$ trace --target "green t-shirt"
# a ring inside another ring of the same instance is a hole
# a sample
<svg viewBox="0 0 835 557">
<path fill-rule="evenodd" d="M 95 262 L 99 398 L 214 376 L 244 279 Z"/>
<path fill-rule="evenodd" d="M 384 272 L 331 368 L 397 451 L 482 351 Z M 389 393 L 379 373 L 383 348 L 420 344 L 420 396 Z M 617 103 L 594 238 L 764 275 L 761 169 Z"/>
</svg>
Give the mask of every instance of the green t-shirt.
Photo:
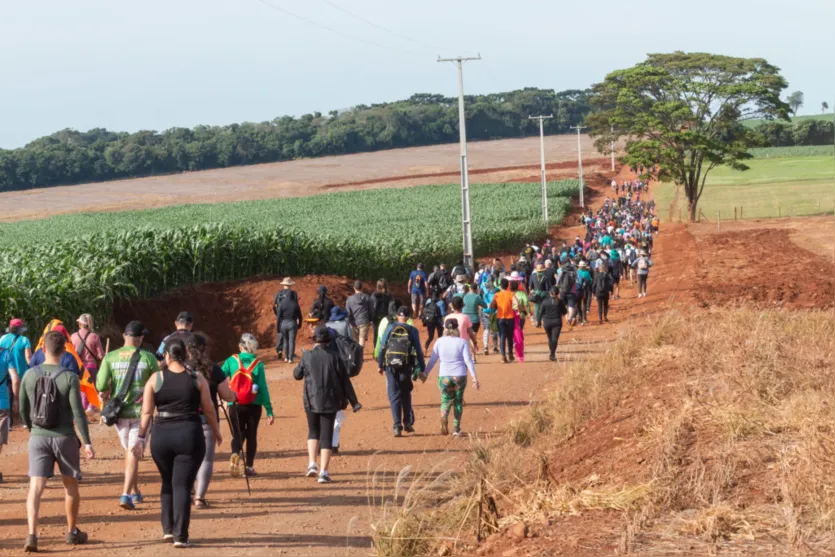
<svg viewBox="0 0 835 557">
<path fill-rule="evenodd" d="M 520 290 L 515 293 L 515 295 L 519 303 L 520 314 L 523 318 L 528 315 L 529 303 L 529 299 L 526 293 Z"/>
<path fill-rule="evenodd" d="M 125 403 L 119 415 L 120 419 L 135 419 L 141 417 L 142 398 L 145 385 L 150 377 L 156 372 L 160 370 L 156 357 L 148 351 L 142 350 L 140 354 L 140 358 L 134 373 L 134 378 L 125 396 Z M 136 349 L 135 347 L 126 346 L 109 353 L 105 356 L 98 371 L 96 381 L 96 388 L 99 392 L 110 391 L 110 396 L 115 396 L 126 377 L 130 361 Z"/>
<path fill-rule="evenodd" d="M 487 305 L 481 295 L 473 292 L 470 292 L 463 296 L 463 303 L 464 305 L 462 313 L 469 317 L 474 324 L 479 322 L 479 307 L 486 309 Z"/>
<path fill-rule="evenodd" d="M 32 436 L 66 437 L 75 436 L 74 424 L 78 424 L 78 429 L 84 444 L 90 444 L 90 439 L 87 420 L 81 402 L 79 377 L 69 370 L 56 376 L 55 380 L 60 396 L 58 400 L 60 406 L 58 427 L 51 429 L 45 429 L 31 424 L 30 412 L 34 399 L 35 384 L 38 378 L 32 367 L 23 377 L 20 393 L 20 412 L 23 423 L 29 427 Z M 59 370 L 61 366 L 45 364 L 41 364 L 42 375 L 53 374 Z"/>
</svg>

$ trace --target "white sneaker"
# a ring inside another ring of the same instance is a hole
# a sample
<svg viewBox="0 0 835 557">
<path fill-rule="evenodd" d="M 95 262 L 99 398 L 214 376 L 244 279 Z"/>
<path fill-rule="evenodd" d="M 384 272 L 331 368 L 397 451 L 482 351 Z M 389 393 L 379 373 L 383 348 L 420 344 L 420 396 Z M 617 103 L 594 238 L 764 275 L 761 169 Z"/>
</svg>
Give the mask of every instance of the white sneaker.
<svg viewBox="0 0 835 557">
<path fill-rule="evenodd" d="M 327 471 L 323 471 L 319 474 L 318 479 L 318 483 L 322 484 L 326 484 L 331 483 L 331 479 L 328 472 Z"/>
<path fill-rule="evenodd" d="M 317 476 L 319 472 L 318 467 L 315 463 L 311 463 L 308 467 L 306 472 L 305 477 L 315 477 Z"/>
</svg>

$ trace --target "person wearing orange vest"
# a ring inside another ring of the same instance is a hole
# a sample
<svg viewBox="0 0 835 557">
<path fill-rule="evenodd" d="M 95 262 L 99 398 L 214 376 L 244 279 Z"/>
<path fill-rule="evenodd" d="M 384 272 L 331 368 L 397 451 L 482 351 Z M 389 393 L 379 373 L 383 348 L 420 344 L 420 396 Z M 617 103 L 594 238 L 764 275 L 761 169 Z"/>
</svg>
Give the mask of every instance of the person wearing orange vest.
<svg viewBox="0 0 835 557">
<path fill-rule="evenodd" d="M 233 426 L 232 453 L 230 460 L 230 471 L 233 476 L 240 474 L 239 454 L 243 445 L 245 448 L 245 474 L 249 476 L 257 475 L 253 467 L 257 449 L 257 431 L 264 410 L 266 410 L 268 424 L 272 425 L 274 421 L 273 409 L 268 389 L 264 365 L 257 357 L 258 342 L 252 334 L 244 333 L 239 342 L 240 353 L 227 358 L 222 367 L 224 373 L 230 380 L 230 386 L 240 402 L 230 405 L 230 417 Z"/>
</svg>

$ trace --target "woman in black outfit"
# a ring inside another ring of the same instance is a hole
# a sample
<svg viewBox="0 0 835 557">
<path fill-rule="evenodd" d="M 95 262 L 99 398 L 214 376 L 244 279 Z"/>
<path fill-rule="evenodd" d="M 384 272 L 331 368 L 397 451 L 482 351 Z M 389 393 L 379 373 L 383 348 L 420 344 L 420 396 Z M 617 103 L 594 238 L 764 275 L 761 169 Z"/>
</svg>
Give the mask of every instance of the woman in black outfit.
<svg viewBox="0 0 835 557">
<path fill-rule="evenodd" d="M 200 415 L 201 410 L 214 434 L 214 442 L 219 446 L 222 440 L 216 415 L 210 399 L 210 386 L 203 376 L 186 367 L 187 349 L 180 338 L 171 338 L 164 344 L 164 360 L 167 368 L 151 377 L 145 387 L 138 441 L 131 449 L 139 459 L 144 451 L 148 429 L 155 408 L 159 411 L 154 421 L 151 453 L 161 475 L 161 517 L 164 541 L 172 541 L 177 549 L 190 546 L 188 533 L 191 508 L 191 493 L 206 451 L 206 447 Z"/>
<path fill-rule="evenodd" d="M 603 267 L 594 273 L 593 283 L 592 287 L 593 293 L 597 300 L 599 323 L 608 322 L 609 303 L 610 293 L 612 292 L 613 282 L 611 274 L 608 272 L 607 267 Z"/>
<path fill-rule="evenodd" d="M 538 311 L 536 317 L 537 329 L 544 326 L 548 341 L 550 355 L 549 356 L 550 361 L 556 361 L 556 353 L 563 322 L 563 316 L 567 314 L 568 310 L 560 298 L 559 288 L 555 286 L 551 289 L 549 297 L 539 305 Z"/>
<path fill-rule="evenodd" d="M 327 327 L 319 327 L 314 332 L 314 349 L 303 352 L 301 360 L 294 370 L 295 380 L 304 380 L 303 401 L 308 423 L 308 450 L 309 462 L 306 477 L 318 477 L 318 483 L 330 483 L 331 479 L 328 472 L 328 467 L 332 451 L 332 440 L 336 413 L 351 404 L 355 412 L 361 408 L 344 364 L 336 353 L 327 349 L 331 341 L 331 335 Z M 321 469 L 316 462 L 317 453 L 319 453 Z"/>
</svg>

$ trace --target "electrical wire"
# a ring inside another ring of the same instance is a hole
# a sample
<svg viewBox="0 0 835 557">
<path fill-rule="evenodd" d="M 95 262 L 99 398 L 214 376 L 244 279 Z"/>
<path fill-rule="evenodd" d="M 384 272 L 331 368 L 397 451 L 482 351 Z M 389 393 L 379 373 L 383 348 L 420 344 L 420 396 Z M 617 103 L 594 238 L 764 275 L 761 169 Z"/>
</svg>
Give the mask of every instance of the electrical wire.
<svg viewBox="0 0 835 557">
<path fill-rule="evenodd" d="M 318 27 L 340 36 L 380 48 L 389 51 L 394 48 L 414 55 L 425 56 L 421 53 L 381 44 L 370 40 L 355 36 L 333 28 L 306 17 L 297 14 L 279 6 L 273 4 L 265 0 L 255 0 L 266 6 L 310 25 Z"/>
<path fill-rule="evenodd" d="M 336 4 L 329 0 L 321 0 L 326 4 L 351 17 L 366 24 L 388 33 L 392 35 L 430 49 L 435 53 L 444 50 L 441 48 L 413 38 L 401 33 L 387 28 L 352 12 Z"/>
</svg>

